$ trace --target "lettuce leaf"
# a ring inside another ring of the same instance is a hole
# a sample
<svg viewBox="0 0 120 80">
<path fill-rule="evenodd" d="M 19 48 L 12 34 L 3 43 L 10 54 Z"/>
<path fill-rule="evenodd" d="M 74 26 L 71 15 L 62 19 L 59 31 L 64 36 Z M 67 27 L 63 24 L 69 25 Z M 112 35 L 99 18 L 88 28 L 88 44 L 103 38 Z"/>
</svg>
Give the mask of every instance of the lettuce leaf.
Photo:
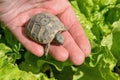
<svg viewBox="0 0 120 80">
<path fill-rule="evenodd" d="M 23 71 L 20 71 L 17 66 L 17 65 L 12 64 L 9 59 L 10 58 L 4 55 L 8 52 L 11 52 L 12 51 L 9 47 L 2 43 L 0 43 L 0 54 L 3 54 L 1 55 L 0 56 L 0 80 L 14 80 L 12 79 L 16 80 L 20 80 L 19 79 L 23 80 L 24 79 L 29 80 L 27 79 L 31 80 L 37 80 L 37 78 L 35 79 L 35 76 L 30 73 L 27 73 Z"/>
<path fill-rule="evenodd" d="M 120 2 L 119 2 L 116 0 L 85 0 L 87 1 L 81 0 L 72 0 L 71 2 L 73 6 L 75 12 L 80 14 L 75 14 L 80 17 L 78 17 L 91 43 L 92 49 L 91 55 L 88 57 L 83 65 L 78 67 L 73 67 L 73 68 L 75 71 L 76 72 L 74 76 L 74 80 L 111 80 L 119 80 L 120 78 L 118 74 L 120 73 L 113 72 L 116 66 L 119 62 L 119 57 L 120 55 L 118 54 L 120 49 L 118 46 L 120 41 L 118 38 L 120 38 L 119 33 L 119 29 L 120 27 L 118 21 L 120 18 L 119 10 L 119 6 Z M 117 26 L 117 29 L 115 29 L 115 26 Z M 75 6 L 78 5 L 78 7 Z M 116 49 L 117 47 L 117 51 Z M 116 16 L 113 16 L 114 15 Z"/>
<path fill-rule="evenodd" d="M 112 34 L 112 39 L 113 37 L 112 42 L 111 51 L 117 60 L 118 62 L 117 63 L 120 67 L 120 53 L 119 55 L 120 51 L 120 46 L 119 48 L 120 40 L 120 20 L 119 20 L 115 22 L 111 25 L 114 27 Z"/>
</svg>

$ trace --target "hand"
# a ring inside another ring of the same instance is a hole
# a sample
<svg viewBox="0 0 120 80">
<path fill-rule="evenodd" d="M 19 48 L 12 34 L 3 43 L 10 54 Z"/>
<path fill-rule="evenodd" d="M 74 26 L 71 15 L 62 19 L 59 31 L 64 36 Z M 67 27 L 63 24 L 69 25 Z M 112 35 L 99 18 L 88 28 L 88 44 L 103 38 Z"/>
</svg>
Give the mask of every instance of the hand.
<svg viewBox="0 0 120 80">
<path fill-rule="evenodd" d="M 85 58 L 85 57 L 89 55 L 91 50 L 90 44 L 81 26 L 74 13 L 68 0 L 14 0 L 11 2 L 6 0 L 2 0 L 4 1 L 0 3 L 1 5 L 2 3 L 0 10 L 1 14 L 0 15 L 1 20 L 5 22 L 5 23 L 11 31 L 16 37 L 26 48 L 28 50 L 34 54 L 38 56 L 42 56 L 44 53 L 44 47 L 39 44 L 33 41 L 26 37 L 24 30 L 24 26 L 27 21 L 34 15 L 41 12 L 47 12 L 51 13 L 55 15 L 62 21 L 65 26 L 69 27 L 69 30 L 62 33 L 65 38 L 65 40 L 64 44 L 60 46 L 52 45 L 50 46 L 50 50 L 51 54 L 56 60 L 60 61 L 64 61 L 68 59 L 69 58 L 74 65 L 79 65 L 83 63 Z"/>
</svg>

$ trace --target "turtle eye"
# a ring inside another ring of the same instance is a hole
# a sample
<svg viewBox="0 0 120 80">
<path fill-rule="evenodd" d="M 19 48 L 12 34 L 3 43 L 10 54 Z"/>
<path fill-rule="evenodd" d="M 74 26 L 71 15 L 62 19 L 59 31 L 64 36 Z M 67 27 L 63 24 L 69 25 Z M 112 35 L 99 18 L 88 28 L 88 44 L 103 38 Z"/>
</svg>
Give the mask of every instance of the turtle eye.
<svg viewBox="0 0 120 80">
<path fill-rule="evenodd" d="M 50 20 L 49 18 L 45 17 L 44 19 L 43 17 L 40 21 L 41 25 L 43 25 L 43 26 L 48 24 Z"/>
</svg>

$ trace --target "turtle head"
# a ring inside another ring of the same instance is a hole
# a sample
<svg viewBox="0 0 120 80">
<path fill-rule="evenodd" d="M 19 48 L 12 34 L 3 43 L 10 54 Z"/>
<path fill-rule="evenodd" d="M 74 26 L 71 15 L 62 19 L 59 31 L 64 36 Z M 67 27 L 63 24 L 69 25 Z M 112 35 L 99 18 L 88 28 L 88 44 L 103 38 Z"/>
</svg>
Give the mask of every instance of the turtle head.
<svg viewBox="0 0 120 80">
<path fill-rule="evenodd" d="M 64 42 L 64 38 L 62 34 L 58 32 L 55 36 L 55 41 L 57 41 L 57 43 L 63 44 Z"/>
</svg>

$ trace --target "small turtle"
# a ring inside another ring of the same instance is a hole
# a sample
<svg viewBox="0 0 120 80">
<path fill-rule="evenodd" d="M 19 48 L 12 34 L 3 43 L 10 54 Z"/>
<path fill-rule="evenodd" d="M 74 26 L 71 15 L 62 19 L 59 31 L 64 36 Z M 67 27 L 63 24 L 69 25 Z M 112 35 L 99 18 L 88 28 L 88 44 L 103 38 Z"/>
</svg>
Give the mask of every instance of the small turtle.
<svg viewBox="0 0 120 80">
<path fill-rule="evenodd" d="M 25 28 L 25 31 L 28 36 L 35 41 L 41 44 L 46 44 L 45 49 L 45 54 L 47 55 L 49 50 L 50 44 L 50 43 L 55 41 L 56 42 L 60 44 L 63 44 L 64 42 L 64 38 L 61 33 L 62 32 L 67 30 L 67 29 L 59 19 L 55 16 L 49 13 L 43 12 L 41 13 L 39 13 L 35 15 L 30 19 Z"/>
</svg>

